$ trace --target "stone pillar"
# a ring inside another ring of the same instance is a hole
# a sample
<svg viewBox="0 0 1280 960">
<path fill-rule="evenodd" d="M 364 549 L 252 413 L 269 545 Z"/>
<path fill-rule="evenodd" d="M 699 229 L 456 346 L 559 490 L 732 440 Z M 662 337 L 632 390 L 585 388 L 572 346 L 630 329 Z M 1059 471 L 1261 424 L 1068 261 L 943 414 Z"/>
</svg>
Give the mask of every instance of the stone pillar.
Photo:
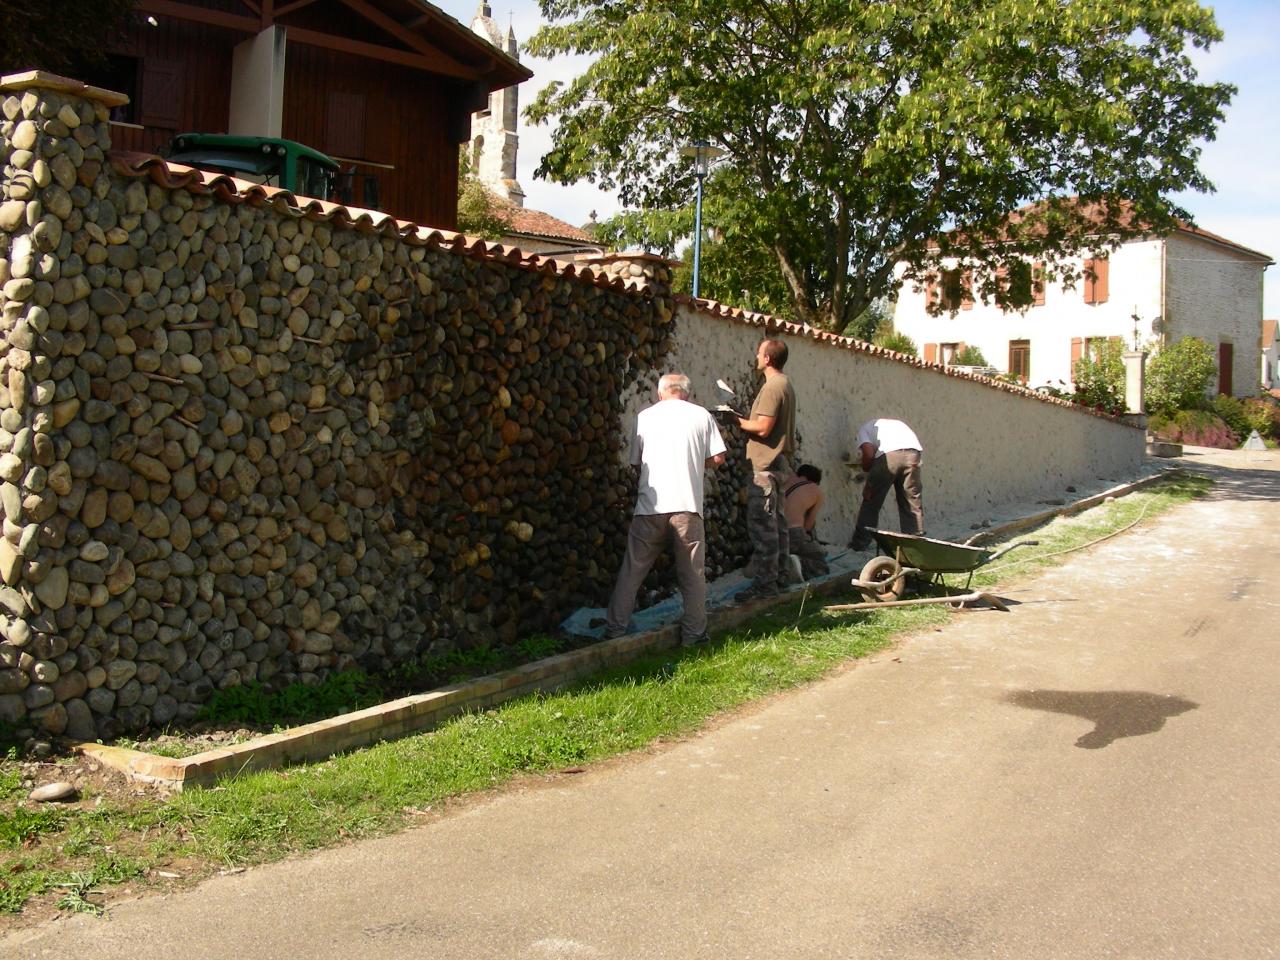
<svg viewBox="0 0 1280 960">
<path fill-rule="evenodd" d="M 96 262 L 88 249 L 90 236 L 99 240 L 105 255 L 108 239 L 92 214 L 110 189 L 105 157 L 109 144 L 108 109 L 127 101 L 125 97 L 39 71 L 0 77 L 0 158 L 4 163 L 0 192 L 0 510 L 3 514 L 0 562 L 0 721 L 29 726 L 34 734 L 94 737 L 95 725 L 84 696 L 91 686 L 85 671 L 90 665 L 66 639 L 76 623 L 77 609 L 68 602 L 70 553 L 78 556 L 82 547 L 67 547 L 69 519 L 79 507 L 66 501 L 74 495 L 72 443 L 61 430 L 89 397 L 90 377 L 71 375 L 85 338 L 77 333 L 89 311 L 90 287 L 84 262 Z"/>
<path fill-rule="evenodd" d="M 1122 355 L 1125 368 L 1125 390 L 1126 412 L 1131 415 L 1145 415 L 1145 362 L 1147 354 L 1143 351 L 1137 350 L 1129 350 Z"/>
</svg>

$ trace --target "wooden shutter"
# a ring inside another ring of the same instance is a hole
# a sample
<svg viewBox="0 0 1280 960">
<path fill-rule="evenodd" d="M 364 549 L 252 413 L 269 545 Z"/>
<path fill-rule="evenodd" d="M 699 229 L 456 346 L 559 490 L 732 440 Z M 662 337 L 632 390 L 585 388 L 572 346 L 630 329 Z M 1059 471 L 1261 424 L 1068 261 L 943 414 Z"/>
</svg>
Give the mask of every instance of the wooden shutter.
<svg viewBox="0 0 1280 960">
<path fill-rule="evenodd" d="M 974 305 L 973 286 L 973 276 L 971 271 L 965 270 L 960 277 L 960 308 L 963 310 L 972 310 Z"/>
<path fill-rule="evenodd" d="M 1219 343 L 1219 351 L 1218 364 L 1219 368 L 1218 389 L 1218 394 L 1232 395 L 1233 383 L 1233 345 L 1229 343 Z"/>
<path fill-rule="evenodd" d="M 926 278 L 925 297 L 925 304 L 927 309 L 933 309 L 938 300 L 939 294 L 939 290 L 937 281 L 935 277 L 931 275 Z"/>
<path fill-rule="evenodd" d="M 926 343 L 924 346 L 924 360 L 928 363 L 937 363 L 938 349 L 939 345 L 936 343 Z"/>
<path fill-rule="evenodd" d="M 1109 260 L 1105 258 L 1092 258 L 1084 262 L 1084 303 L 1096 305 L 1107 302 L 1109 294 L 1108 286 Z"/>
<path fill-rule="evenodd" d="M 1071 341 L 1070 370 L 1069 379 L 1074 383 L 1074 375 L 1076 363 L 1081 359 L 1084 348 L 1084 339 L 1079 337 L 1074 337 Z"/>
<path fill-rule="evenodd" d="M 182 114 L 184 79 L 184 64 L 179 61 L 148 59 L 142 65 L 137 110 L 138 122 L 144 126 L 163 128 L 175 131 L 184 126 Z"/>
<path fill-rule="evenodd" d="M 1046 300 L 1045 283 L 1045 263 L 1039 261 L 1034 263 L 1032 270 L 1031 282 L 1032 304 L 1038 306 L 1045 305 Z"/>
</svg>

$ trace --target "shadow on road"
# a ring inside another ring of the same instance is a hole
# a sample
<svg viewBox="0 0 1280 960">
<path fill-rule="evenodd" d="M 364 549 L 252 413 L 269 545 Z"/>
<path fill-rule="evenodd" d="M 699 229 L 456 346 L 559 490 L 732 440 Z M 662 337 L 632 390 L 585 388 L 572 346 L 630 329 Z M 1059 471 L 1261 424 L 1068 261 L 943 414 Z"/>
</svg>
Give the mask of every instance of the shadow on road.
<svg viewBox="0 0 1280 960">
<path fill-rule="evenodd" d="M 1025 708 L 1076 716 L 1092 721 L 1096 727 L 1076 740 L 1075 746 L 1086 749 L 1101 749 L 1122 738 L 1151 734 L 1163 729 L 1166 719 L 1199 707 L 1197 703 L 1175 696 L 1133 691 L 1095 691 L 1022 690 L 1013 692 L 1005 697 L 1006 702 Z"/>
</svg>

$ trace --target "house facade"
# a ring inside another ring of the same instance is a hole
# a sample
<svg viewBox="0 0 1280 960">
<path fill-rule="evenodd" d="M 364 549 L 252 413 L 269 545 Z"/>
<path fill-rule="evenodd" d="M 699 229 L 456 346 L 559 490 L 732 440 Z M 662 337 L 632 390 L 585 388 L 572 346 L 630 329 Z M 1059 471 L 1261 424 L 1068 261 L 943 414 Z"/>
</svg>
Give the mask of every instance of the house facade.
<svg viewBox="0 0 1280 960">
<path fill-rule="evenodd" d="M 340 202 L 381 209 L 399 218 L 448 229 L 456 227 L 459 147 L 471 138 L 471 113 L 489 103 L 490 93 L 511 88 L 532 75 L 514 59 L 424 0 L 136 0 L 134 21 L 124 36 L 111 46 L 107 65 L 83 76 L 90 84 L 126 94 L 130 102 L 112 111 L 112 136 L 115 150 L 160 154 L 174 136 L 185 131 L 289 138 L 326 153 L 341 164 Z"/>
<path fill-rule="evenodd" d="M 925 360 L 950 365 L 967 345 L 980 349 L 987 364 L 1034 387 L 1072 388 L 1074 362 L 1107 341 L 1118 341 L 1126 349 L 1149 349 L 1193 335 L 1212 346 L 1219 365 L 1214 391 L 1243 397 L 1257 394 L 1260 364 L 1259 335 L 1262 329 L 1262 274 L 1273 261 L 1268 256 L 1184 223 L 1169 236 L 1137 238 L 1123 243 L 1104 258 L 1079 257 L 1067 263 L 1082 277 L 1073 284 L 1045 280 L 1044 263 L 1027 263 L 1025 306 L 1006 309 L 973 296 L 977 278 L 959 262 L 946 264 L 941 276 L 921 284 L 903 280 L 905 265 L 898 265 L 898 296 L 894 317 L 895 329 L 914 340 Z M 928 307 L 931 303 L 941 308 L 935 315 Z"/>
</svg>

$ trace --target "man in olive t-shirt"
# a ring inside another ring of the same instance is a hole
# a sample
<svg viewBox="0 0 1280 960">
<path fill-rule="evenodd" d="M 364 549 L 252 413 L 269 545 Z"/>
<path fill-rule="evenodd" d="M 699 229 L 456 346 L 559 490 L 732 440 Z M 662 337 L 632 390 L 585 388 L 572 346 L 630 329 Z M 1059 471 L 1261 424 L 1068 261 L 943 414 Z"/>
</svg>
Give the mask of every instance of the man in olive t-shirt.
<svg viewBox="0 0 1280 960">
<path fill-rule="evenodd" d="M 796 404 L 794 389 L 783 371 L 789 353 L 782 340 L 770 339 L 759 344 L 756 357 L 758 367 L 766 379 L 751 407 L 748 417 L 738 419 L 739 426 L 747 436 L 746 453 L 753 470 L 752 482 L 748 489 L 748 529 L 753 548 L 754 579 L 751 587 L 738 595 L 739 601 L 776 595 L 779 587 L 787 582 L 789 547 L 788 529 L 783 506 L 782 484 L 791 474 L 790 457 L 794 449 L 795 412 Z"/>
</svg>

